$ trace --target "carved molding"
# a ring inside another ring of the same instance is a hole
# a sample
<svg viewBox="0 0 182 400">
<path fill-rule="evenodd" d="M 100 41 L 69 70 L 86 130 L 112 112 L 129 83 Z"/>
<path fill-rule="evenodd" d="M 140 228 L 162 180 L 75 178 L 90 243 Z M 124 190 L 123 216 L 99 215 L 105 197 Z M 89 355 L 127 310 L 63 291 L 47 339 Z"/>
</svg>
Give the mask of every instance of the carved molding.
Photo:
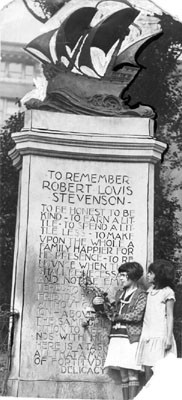
<svg viewBox="0 0 182 400">
<path fill-rule="evenodd" d="M 62 158 L 89 160 L 133 162 L 151 163 L 154 164 L 158 162 L 161 158 L 161 154 L 165 151 L 166 145 L 151 138 L 119 138 L 113 136 L 109 138 L 93 137 L 88 135 L 85 140 L 82 135 L 81 137 L 72 135 L 61 134 L 34 132 L 28 131 L 13 134 L 13 139 L 17 145 L 9 154 L 12 159 L 14 165 L 19 169 L 21 157 L 25 155 L 37 155 L 41 156 Z"/>
</svg>

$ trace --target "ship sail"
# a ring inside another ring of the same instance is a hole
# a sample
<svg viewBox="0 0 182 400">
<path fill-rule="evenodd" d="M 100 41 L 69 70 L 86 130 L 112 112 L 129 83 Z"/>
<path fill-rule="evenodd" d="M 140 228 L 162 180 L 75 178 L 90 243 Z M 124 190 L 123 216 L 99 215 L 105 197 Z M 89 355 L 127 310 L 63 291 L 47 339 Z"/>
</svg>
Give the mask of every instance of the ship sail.
<svg viewBox="0 0 182 400">
<path fill-rule="evenodd" d="M 140 37 L 136 42 L 132 44 L 123 51 L 120 54 L 119 51 L 115 61 L 115 68 L 119 68 L 120 65 L 125 63 L 126 64 L 130 64 L 134 66 L 138 66 L 138 65 L 135 58 L 136 56 L 137 51 L 149 40 L 153 37 L 158 35 L 161 34 L 161 30 L 158 31 L 158 32 Z"/>
<path fill-rule="evenodd" d="M 99 2 L 96 7 L 91 6 L 87 6 L 74 10 L 64 21 L 60 27 L 45 33 L 41 35 L 29 43 L 24 49 L 43 62 L 62 65 L 74 73 L 94 77 L 98 79 L 112 75 L 113 71 L 119 69 L 122 64 L 131 64 L 134 66 L 138 66 L 135 59 L 136 51 L 148 40 L 159 33 L 159 29 L 156 33 L 143 34 L 141 29 L 139 35 L 130 40 L 131 28 L 135 25 L 135 21 L 141 12 L 134 7 L 126 0 L 122 2 L 122 8 L 114 10 L 112 14 L 110 9 L 103 11 L 101 5 L 104 6 L 105 2 Z M 108 2 L 109 4 L 114 2 Z"/>
<path fill-rule="evenodd" d="M 68 58 L 71 63 L 70 70 L 74 63 L 78 51 L 82 42 L 79 40 L 85 36 L 89 29 L 89 25 L 92 19 L 96 13 L 98 9 L 91 7 L 84 7 L 81 9 L 79 9 L 72 13 L 63 23 L 58 32 L 56 42 L 56 53 L 59 60 L 64 56 Z M 74 59 L 70 58 L 70 54 L 72 54 Z M 76 46 L 78 42 L 79 46 Z"/>
<path fill-rule="evenodd" d="M 70 56 L 68 50 L 72 51 L 79 40 L 86 32 L 89 28 L 89 24 L 96 13 L 97 9 L 93 7 L 84 7 L 84 8 L 77 10 L 70 15 L 63 23 L 60 28 L 55 29 L 45 33 L 39 36 L 28 44 L 25 48 L 25 50 L 39 59 L 43 62 L 54 62 L 55 58 L 60 61 L 61 57 L 66 57 L 71 64 L 72 64 Z M 53 57 L 50 46 L 50 42 L 54 35 L 56 35 L 56 39 L 54 52 L 57 57 Z M 74 60 L 76 57 L 75 53 Z"/>
<path fill-rule="evenodd" d="M 93 61 L 91 57 L 91 53 L 90 48 L 97 48 L 104 52 L 105 56 L 118 40 L 120 44 L 129 33 L 129 27 L 135 19 L 139 13 L 136 9 L 127 7 L 126 9 L 119 10 L 107 18 L 99 24 L 94 28 L 93 27 L 85 42 L 79 57 L 78 65 L 81 70 L 83 66 L 93 70 L 94 66 Z"/>
<path fill-rule="evenodd" d="M 23 49 L 37 58 L 42 62 L 46 62 L 45 61 L 50 63 L 53 62 L 53 61 L 50 49 L 50 42 L 52 38 L 58 29 L 54 29 L 39 36 L 30 42 L 30 43 Z"/>
<path fill-rule="evenodd" d="M 96 47 L 101 49 L 107 54 L 110 49 L 119 38 L 121 43 L 129 33 L 129 27 L 139 13 L 140 12 L 133 8 L 125 8 L 127 9 L 120 10 L 109 16 L 106 20 L 101 23 L 99 27 L 96 31 L 92 43 L 92 47 Z"/>
</svg>

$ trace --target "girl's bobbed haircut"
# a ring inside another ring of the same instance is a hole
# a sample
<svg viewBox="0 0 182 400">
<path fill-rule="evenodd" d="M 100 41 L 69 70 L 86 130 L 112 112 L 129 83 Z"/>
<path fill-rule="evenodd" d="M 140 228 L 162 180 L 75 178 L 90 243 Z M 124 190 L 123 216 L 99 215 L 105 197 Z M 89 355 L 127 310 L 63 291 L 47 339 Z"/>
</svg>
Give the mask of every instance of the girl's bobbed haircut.
<svg viewBox="0 0 182 400">
<path fill-rule="evenodd" d="M 127 262 L 121 265 L 118 269 L 118 271 L 119 273 L 126 272 L 128 276 L 128 278 L 134 281 L 137 281 L 142 277 L 143 273 L 143 269 L 141 265 L 137 262 L 133 262 L 135 261 L 131 262 Z"/>
<path fill-rule="evenodd" d="M 154 284 L 160 289 L 161 289 L 167 286 L 171 287 L 173 290 L 174 286 L 175 274 L 175 269 L 174 265 L 170 262 L 166 260 L 162 259 L 159 259 L 150 264 L 148 270 L 149 272 L 153 272 L 155 275 Z"/>
</svg>

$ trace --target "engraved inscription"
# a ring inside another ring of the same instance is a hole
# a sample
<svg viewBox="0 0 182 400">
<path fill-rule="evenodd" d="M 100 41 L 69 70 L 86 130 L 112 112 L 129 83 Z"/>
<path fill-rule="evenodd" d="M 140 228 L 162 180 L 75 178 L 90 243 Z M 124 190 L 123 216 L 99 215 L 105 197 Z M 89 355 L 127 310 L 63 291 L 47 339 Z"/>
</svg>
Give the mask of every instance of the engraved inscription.
<svg viewBox="0 0 182 400">
<path fill-rule="evenodd" d="M 62 171 L 48 170 L 41 183 L 42 199 L 47 199 L 40 204 L 39 260 L 37 267 L 36 284 L 36 315 L 35 350 L 33 358 L 34 365 L 38 367 L 47 364 L 51 366 L 56 365 L 59 370 L 60 374 L 102 374 L 104 360 L 107 350 L 109 322 L 97 315 L 86 330 L 83 326 L 86 311 L 90 305 L 90 300 L 82 291 L 79 285 L 79 278 L 85 270 L 94 284 L 108 292 L 113 288 L 117 288 L 117 271 L 119 264 L 134 259 L 135 212 L 133 199 L 134 195 L 131 177 L 127 175 L 114 174 L 82 173 L 70 170 Z"/>
</svg>

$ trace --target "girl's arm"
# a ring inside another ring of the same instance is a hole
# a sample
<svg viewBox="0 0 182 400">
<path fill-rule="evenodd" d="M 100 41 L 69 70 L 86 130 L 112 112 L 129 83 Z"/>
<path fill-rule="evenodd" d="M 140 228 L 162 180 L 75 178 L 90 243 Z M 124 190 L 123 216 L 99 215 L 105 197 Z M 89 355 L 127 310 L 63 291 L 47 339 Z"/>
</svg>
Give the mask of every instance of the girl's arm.
<svg viewBox="0 0 182 400">
<path fill-rule="evenodd" d="M 166 343 L 165 347 L 166 351 L 170 350 L 172 346 L 172 342 L 173 328 L 173 318 L 174 300 L 172 299 L 168 300 L 167 300 L 166 304 L 167 322 L 167 334 Z"/>
<path fill-rule="evenodd" d="M 145 292 L 142 292 L 139 296 L 135 304 L 135 307 L 133 311 L 128 311 L 127 313 L 123 313 L 115 318 L 115 322 L 131 322 L 135 323 L 140 322 L 143 318 L 144 313 L 146 305 L 146 302 L 147 296 Z"/>
</svg>

